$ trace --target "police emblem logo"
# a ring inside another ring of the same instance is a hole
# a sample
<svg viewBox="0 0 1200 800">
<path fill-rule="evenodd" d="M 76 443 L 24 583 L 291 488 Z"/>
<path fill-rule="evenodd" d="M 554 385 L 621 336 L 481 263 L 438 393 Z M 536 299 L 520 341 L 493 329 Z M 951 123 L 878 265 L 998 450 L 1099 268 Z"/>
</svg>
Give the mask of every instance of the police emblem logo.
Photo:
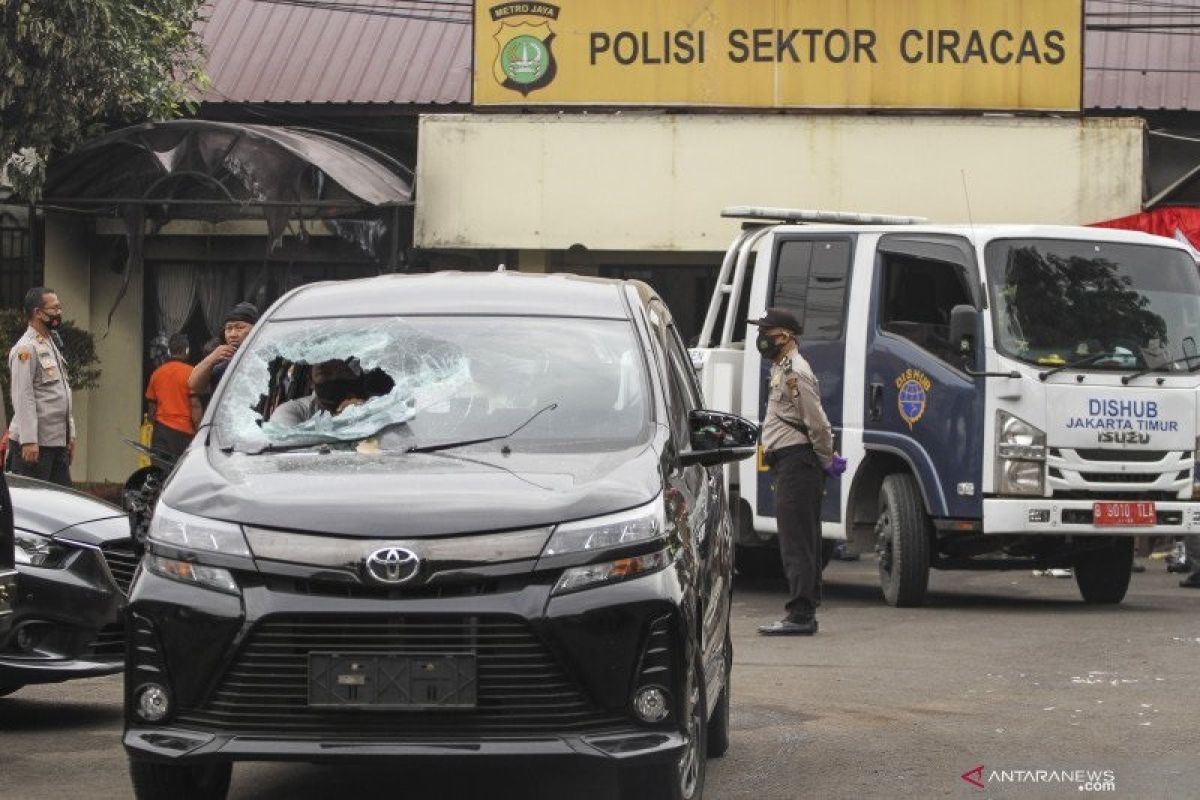
<svg viewBox="0 0 1200 800">
<path fill-rule="evenodd" d="M 897 398 L 897 404 L 900 415 L 911 431 L 916 423 L 924 416 L 927 406 L 932 387 L 932 382 L 922 371 L 910 368 L 904 371 L 895 381 L 898 393 Z"/>
<path fill-rule="evenodd" d="M 491 18 L 501 24 L 492 37 L 497 41 L 497 55 L 493 67 L 493 76 L 501 86 L 519 92 L 524 96 L 551 83 L 558 71 L 552 48 L 555 35 L 549 23 L 558 19 L 559 7 L 550 4 L 531 2 L 511 2 L 490 8 Z"/>
</svg>

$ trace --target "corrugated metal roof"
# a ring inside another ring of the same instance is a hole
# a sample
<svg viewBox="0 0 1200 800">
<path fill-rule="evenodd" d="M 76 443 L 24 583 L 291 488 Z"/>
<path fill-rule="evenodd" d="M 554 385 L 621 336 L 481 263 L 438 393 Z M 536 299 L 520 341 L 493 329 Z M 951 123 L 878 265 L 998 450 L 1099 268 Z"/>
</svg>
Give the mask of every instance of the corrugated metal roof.
<svg viewBox="0 0 1200 800">
<path fill-rule="evenodd" d="M 1200 109 L 1200 3 L 1187 0 L 1087 0 L 1085 7 L 1085 46 L 1084 107 L 1091 109 L 1187 110 Z"/>
<path fill-rule="evenodd" d="M 206 102 L 468 104 L 471 98 L 471 3 L 464 0 L 437 2 L 430 0 L 209 0 L 200 29 L 207 55 L 206 69 L 213 85 L 201 98 Z"/>
</svg>

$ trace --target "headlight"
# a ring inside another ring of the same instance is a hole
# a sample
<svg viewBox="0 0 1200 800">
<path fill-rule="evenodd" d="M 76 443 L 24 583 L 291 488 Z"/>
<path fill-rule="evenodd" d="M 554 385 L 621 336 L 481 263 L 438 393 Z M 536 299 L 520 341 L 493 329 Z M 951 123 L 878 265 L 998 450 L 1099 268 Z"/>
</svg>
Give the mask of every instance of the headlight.
<svg viewBox="0 0 1200 800">
<path fill-rule="evenodd" d="M 226 569 L 166 558 L 153 554 L 148 554 L 145 559 L 145 566 L 151 572 L 165 578 L 207 587 L 234 594 L 239 594 L 239 588 L 231 572 Z"/>
<path fill-rule="evenodd" d="M 63 566 L 66 558 L 70 551 L 46 536 L 25 531 L 15 530 L 14 549 L 15 563 L 19 565 L 27 565 L 44 568 L 59 568 Z"/>
<path fill-rule="evenodd" d="M 251 554 L 240 526 L 234 524 L 198 517 L 169 508 L 160 502 L 156 507 L 148 532 L 148 539 L 152 542 L 187 549 L 250 557 Z"/>
<path fill-rule="evenodd" d="M 543 555 L 548 556 L 579 552 L 601 550 L 665 538 L 665 515 L 662 498 L 658 497 L 647 505 L 621 513 L 559 525 L 544 548 Z"/>
<path fill-rule="evenodd" d="M 998 493 L 1013 495 L 1044 495 L 1044 464 L 1046 456 L 1046 438 L 1043 432 L 1023 420 L 1004 411 L 997 411 L 997 449 L 996 470 Z"/>
<path fill-rule="evenodd" d="M 637 577 L 661 570 L 671 562 L 668 550 L 662 550 L 646 555 L 568 569 L 563 572 L 554 587 L 553 594 L 562 594 L 598 585 Z"/>
</svg>

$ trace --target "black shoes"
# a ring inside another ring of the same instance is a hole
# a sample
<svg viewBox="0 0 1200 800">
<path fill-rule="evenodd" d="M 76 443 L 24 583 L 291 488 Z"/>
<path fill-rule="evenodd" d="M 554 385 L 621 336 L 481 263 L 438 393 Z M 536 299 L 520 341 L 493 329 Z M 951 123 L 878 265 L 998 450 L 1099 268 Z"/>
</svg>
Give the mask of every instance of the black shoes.
<svg viewBox="0 0 1200 800">
<path fill-rule="evenodd" d="M 819 626 L 815 618 L 800 620 L 794 620 L 789 617 L 783 620 L 760 626 L 758 630 L 759 634 L 767 636 L 811 636 L 818 632 Z"/>
<path fill-rule="evenodd" d="M 1200 589 L 1200 571 L 1196 571 L 1191 573 L 1188 577 L 1180 581 L 1179 586 L 1187 588 L 1196 588 Z"/>
</svg>

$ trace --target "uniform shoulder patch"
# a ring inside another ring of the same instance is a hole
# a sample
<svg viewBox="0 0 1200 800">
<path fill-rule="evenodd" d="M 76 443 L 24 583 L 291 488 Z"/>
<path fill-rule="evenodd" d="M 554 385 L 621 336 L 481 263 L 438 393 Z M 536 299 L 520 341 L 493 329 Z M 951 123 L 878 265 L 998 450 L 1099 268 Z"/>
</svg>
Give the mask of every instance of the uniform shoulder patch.
<svg viewBox="0 0 1200 800">
<path fill-rule="evenodd" d="M 25 349 L 21 349 L 17 351 L 17 357 L 19 361 L 24 362 L 28 361 L 32 357 L 29 351 Z"/>
</svg>

